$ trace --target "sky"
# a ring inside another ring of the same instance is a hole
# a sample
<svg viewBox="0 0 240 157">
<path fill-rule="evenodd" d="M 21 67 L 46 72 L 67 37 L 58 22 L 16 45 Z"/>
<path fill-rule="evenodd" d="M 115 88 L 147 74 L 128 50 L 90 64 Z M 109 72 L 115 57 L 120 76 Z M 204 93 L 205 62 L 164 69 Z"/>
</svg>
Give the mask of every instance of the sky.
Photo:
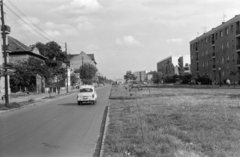
<svg viewBox="0 0 240 157">
<path fill-rule="evenodd" d="M 157 71 L 157 62 L 172 55 L 190 55 L 190 47 L 189 42 L 199 36 L 215 27 L 239 14 L 240 14 L 240 0 L 20 0 L 4 0 L 5 23 L 11 27 L 11 31 L 10 35 L 28 46 L 39 42 L 46 43 L 50 41 L 57 41 L 64 51 L 66 42 L 68 46 L 68 53 L 74 54 L 78 54 L 82 51 L 88 54 L 94 54 L 98 69 L 100 73 L 110 79 L 115 79 L 122 78 L 127 71 L 133 71 L 148 70 Z"/>
</svg>

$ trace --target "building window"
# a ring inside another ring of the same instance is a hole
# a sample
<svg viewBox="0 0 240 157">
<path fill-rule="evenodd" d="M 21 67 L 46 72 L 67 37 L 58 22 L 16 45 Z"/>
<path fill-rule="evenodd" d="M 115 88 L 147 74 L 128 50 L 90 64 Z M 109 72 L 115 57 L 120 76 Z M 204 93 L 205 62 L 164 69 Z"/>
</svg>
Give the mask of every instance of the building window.
<svg viewBox="0 0 240 157">
<path fill-rule="evenodd" d="M 208 55 L 208 51 L 206 49 L 206 55 Z"/>
<path fill-rule="evenodd" d="M 217 40 L 218 33 L 215 34 L 216 40 Z"/>
<path fill-rule="evenodd" d="M 222 50 L 224 49 L 223 43 L 221 46 Z"/>
<path fill-rule="evenodd" d="M 224 64 L 224 57 L 222 57 L 222 64 Z"/>
<path fill-rule="evenodd" d="M 223 37 L 223 31 L 220 31 L 220 37 Z"/>
<path fill-rule="evenodd" d="M 227 56 L 227 62 L 229 62 L 229 56 Z"/>
<path fill-rule="evenodd" d="M 206 68 L 208 65 L 208 61 L 206 61 Z"/>
<path fill-rule="evenodd" d="M 225 34 L 228 35 L 228 28 L 225 29 Z"/>
<path fill-rule="evenodd" d="M 234 61 L 234 53 L 232 56 L 232 61 Z"/>
<path fill-rule="evenodd" d="M 233 25 L 231 25 L 231 33 L 233 33 Z"/>
<path fill-rule="evenodd" d="M 206 44 L 207 42 L 207 37 L 205 40 Z"/>
<path fill-rule="evenodd" d="M 229 42 L 226 42 L 226 47 L 229 48 Z"/>
</svg>

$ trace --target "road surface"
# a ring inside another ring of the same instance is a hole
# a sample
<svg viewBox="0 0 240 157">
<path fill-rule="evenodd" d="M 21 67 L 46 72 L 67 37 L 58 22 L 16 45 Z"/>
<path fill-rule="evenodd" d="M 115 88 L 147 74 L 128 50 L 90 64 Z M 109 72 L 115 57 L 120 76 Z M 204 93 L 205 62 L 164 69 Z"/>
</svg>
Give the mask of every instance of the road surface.
<svg viewBox="0 0 240 157">
<path fill-rule="evenodd" d="M 110 91 L 110 86 L 106 86 L 97 88 L 98 97 L 98 101 L 96 105 L 84 105 L 78 106 L 76 99 L 77 94 L 73 94 L 66 97 L 42 104 L 25 108 L 12 112 L 6 114 L 0 115 L 0 157 L 93 157 L 95 147 L 100 131 L 100 127 L 104 110 L 108 103 L 108 99 Z"/>
</svg>

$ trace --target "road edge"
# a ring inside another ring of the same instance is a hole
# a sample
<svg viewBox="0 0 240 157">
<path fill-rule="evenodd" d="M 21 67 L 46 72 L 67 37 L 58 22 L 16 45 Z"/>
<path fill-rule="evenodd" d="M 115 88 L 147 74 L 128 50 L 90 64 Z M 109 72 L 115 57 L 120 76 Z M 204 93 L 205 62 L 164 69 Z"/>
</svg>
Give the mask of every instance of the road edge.
<svg viewBox="0 0 240 157">
<path fill-rule="evenodd" d="M 103 117 L 100 130 L 100 134 L 98 138 L 94 153 L 93 157 L 99 157 L 101 156 L 103 141 L 104 136 L 106 127 L 106 121 L 108 113 L 108 110 L 109 106 L 106 106 L 103 114 Z"/>
</svg>

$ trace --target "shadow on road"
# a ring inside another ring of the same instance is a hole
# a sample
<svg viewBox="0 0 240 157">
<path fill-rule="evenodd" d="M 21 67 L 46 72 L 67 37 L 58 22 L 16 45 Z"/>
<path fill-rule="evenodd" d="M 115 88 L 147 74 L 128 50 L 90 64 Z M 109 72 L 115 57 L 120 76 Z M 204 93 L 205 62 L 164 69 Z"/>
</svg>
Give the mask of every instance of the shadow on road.
<svg viewBox="0 0 240 157">
<path fill-rule="evenodd" d="M 68 104 L 64 103 L 65 104 L 59 104 L 59 105 L 64 106 L 80 106 L 78 107 L 83 106 L 94 106 L 94 104 L 88 103 L 84 103 L 80 105 L 78 105 L 77 101 L 76 103 L 66 103 Z"/>
</svg>

